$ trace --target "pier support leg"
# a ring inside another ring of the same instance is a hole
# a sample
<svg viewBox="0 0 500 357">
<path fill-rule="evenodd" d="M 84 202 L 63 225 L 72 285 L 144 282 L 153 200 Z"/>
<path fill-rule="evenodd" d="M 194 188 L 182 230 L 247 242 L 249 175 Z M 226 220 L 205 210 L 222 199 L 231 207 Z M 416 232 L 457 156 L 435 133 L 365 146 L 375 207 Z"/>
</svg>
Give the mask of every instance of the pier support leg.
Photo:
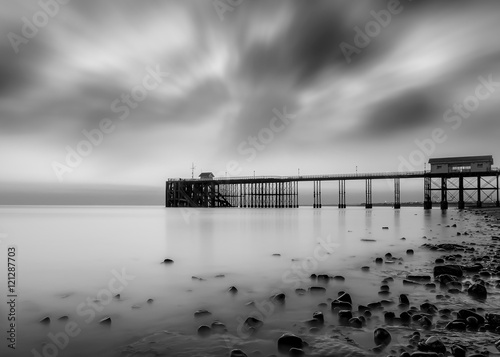
<svg viewBox="0 0 500 357">
<path fill-rule="evenodd" d="M 372 199 L 372 179 L 366 179 L 365 184 L 366 187 L 365 192 L 366 199 L 365 200 L 365 207 L 366 209 L 370 209 L 373 208 Z"/>
<path fill-rule="evenodd" d="M 394 181 L 394 189 L 395 187 L 394 196 L 395 194 L 394 201 L 394 207 L 395 209 L 399 209 L 401 208 L 400 191 L 400 178 L 395 178 Z"/>
<path fill-rule="evenodd" d="M 447 189 L 447 179 L 446 177 L 442 177 L 441 180 L 441 209 L 443 210 L 447 210 L 448 208 Z"/>
<path fill-rule="evenodd" d="M 477 179 L 477 207 L 480 208 L 482 207 L 481 188 L 481 176 L 478 176 Z"/>
<path fill-rule="evenodd" d="M 345 180 L 339 180 L 339 203 L 338 208 L 346 208 L 346 189 Z"/>
<path fill-rule="evenodd" d="M 431 188 L 432 182 L 430 177 L 424 177 L 424 210 L 428 210 L 432 209 L 432 195 Z"/>
<path fill-rule="evenodd" d="M 497 195 L 496 202 L 496 207 L 500 207 L 500 201 L 499 184 L 499 175 L 497 175 L 496 180 L 496 191 Z"/>
<path fill-rule="evenodd" d="M 463 209 L 465 208 L 464 195 L 464 180 L 463 176 L 460 176 L 459 179 L 459 196 L 458 209 Z"/>
<path fill-rule="evenodd" d="M 322 207 L 321 198 L 321 181 L 313 181 L 313 208 L 320 208 Z"/>
<path fill-rule="evenodd" d="M 317 201 L 316 197 L 317 193 L 316 186 L 316 181 L 313 181 L 313 208 L 316 208 L 316 201 Z"/>
</svg>

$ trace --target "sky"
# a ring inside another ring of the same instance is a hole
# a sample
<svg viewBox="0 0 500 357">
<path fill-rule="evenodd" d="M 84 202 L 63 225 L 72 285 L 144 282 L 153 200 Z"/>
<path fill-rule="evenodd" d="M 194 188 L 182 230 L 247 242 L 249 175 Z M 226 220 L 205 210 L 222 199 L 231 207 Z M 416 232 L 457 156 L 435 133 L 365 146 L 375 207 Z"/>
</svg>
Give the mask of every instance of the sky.
<svg viewBox="0 0 500 357">
<path fill-rule="evenodd" d="M 500 161 L 499 121 L 500 97 L 500 1 L 259 0 L 73 1 L 62 0 L 16 1 L 0 0 L 0 204 L 162 204 L 165 179 L 173 177 L 191 177 L 193 162 L 195 175 L 207 170 L 225 176 L 313 174 L 422 170 L 430 157 L 477 155 L 492 155 Z"/>
</svg>

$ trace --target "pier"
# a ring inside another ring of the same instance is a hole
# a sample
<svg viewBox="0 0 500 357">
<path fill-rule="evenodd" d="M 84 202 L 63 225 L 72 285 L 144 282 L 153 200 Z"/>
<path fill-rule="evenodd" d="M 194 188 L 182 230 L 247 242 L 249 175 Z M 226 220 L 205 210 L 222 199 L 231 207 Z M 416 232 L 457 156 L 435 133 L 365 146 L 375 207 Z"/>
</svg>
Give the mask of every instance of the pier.
<svg viewBox="0 0 500 357">
<path fill-rule="evenodd" d="M 489 204 L 500 208 L 499 185 L 500 170 L 490 166 L 493 162 L 492 157 L 469 157 L 465 158 L 430 159 L 431 171 L 340 174 L 296 176 L 218 177 L 205 173 L 198 179 L 169 179 L 166 183 L 165 207 L 230 207 L 253 208 L 299 208 L 299 182 L 313 182 L 313 208 L 322 208 L 322 183 L 326 181 L 338 181 L 338 208 L 347 208 L 347 197 L 346 186 L 347 181 L 365 181 L 365 208 L 373 208 L 372 195 L 372 180 L 394 180 L 394 196 L 393 207 L 397 209 L 401 208 L 401 181 L 408 179 L 423 179 L 423 209 L 432 209 L 434 204 L 439 204 L 441 209 L 446 210 L 451 203 L 457 203 L 459 210 L 469 206 L 482 207 Z M 474 167 L 470 160 L 482 161 L 487 159 L 492 161 L 483 166 Z"/>
</svg>

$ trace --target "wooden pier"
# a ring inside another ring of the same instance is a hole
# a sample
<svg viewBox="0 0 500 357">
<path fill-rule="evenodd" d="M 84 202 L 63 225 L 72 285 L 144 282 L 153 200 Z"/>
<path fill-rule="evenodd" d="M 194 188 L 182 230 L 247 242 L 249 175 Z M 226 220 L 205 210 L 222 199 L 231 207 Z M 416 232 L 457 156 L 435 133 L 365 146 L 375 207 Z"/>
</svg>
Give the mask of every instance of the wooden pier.
<svg viewBox="0 0 500 357">
<path fill-rule="evenodd" d="M 298 193 L 298 182 L 313 182 L 313 208 L 322 208 L 322 181 L 338 181 L 339 189 L 339 208 L 347 208 L 346 181 L 365 180 L 365 208 L 372 208 L 372 180 L 394 180 L 394 198 L 393 207 L 398 210 L 401 206 L 401 180 L 410 179 L 423 179 L 423 200 L 425 209 L 431 209 L 436 202 L 443 210 L 448 209 L 450 203 L 457 203 L 458 208 L 463 208 L 467 205 L 482 207 L 486 205 L 500 206 L 499 189 L 499 182 L 500 170 L 491 168 L 485 171 L 477 172 L 433 172 L 429 171 L 381 173 L 364 173 L 332 175 L 288 176 L 235 177 L 192 179 L 169 179 L 166 183 L 166 207 L 231 207 L 254 208 L 294 208 L 299 207 Z"/>
</svg>

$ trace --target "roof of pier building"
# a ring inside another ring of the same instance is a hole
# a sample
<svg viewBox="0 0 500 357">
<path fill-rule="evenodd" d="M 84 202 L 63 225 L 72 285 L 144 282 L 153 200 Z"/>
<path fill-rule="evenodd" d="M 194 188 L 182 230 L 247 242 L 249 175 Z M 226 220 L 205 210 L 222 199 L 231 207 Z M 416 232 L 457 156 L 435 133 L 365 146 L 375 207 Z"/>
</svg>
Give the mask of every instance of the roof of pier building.
<svg viewBox="0 0 500 357">
<path fill-rule="evenodd" d="M 429 159 L 429 164 L 460 164 L 483 163 L 488 163 L 493 164 L 493 157 L 492 155 L 488 155 L 486 156 L 473 156 L 457 157 L 439 158 L 435 158 Z"/>
<path fill-rule="evenodd" d="M 216 176 L 211 172 L 202 172 L 199 176 L 200 179 L 212 179 Z"/>
</svg>

